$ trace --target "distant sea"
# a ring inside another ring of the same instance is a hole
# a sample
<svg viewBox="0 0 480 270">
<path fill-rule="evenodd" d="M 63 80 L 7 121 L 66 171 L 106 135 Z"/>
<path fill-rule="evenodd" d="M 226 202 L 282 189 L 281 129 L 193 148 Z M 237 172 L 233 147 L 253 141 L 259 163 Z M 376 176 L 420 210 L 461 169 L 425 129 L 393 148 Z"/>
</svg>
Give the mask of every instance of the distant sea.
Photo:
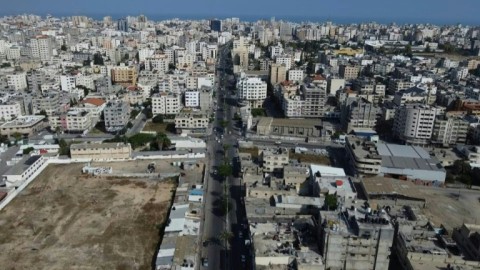
<svg viewBox="0 0 480 270">
<path fill-rule="evenodd" d="M 366 23 L 373 22 L 384 24 L 396 23 L 401 25 L 406 24 L 424 24 L 447 25 L 454 25 L 458 24 L 476 26 L 480 26 L 480 20 L 471 21 L 467 21 L 463 18 L 459 18 L 458 21 L 447 20 L 440 18 L 424 18 L 420 19 L 416 18 L 394 18 L 390 17 L 386 18 L 382 17 L 360 18 L 350 17 L 337 17 L 295 16 L 254 15 L 226 15 L 204 14 L 153 14 L 143 13 L 148 19 L 156 21 L 166 20 L 174 18 L 196 20 L 217 18 L 222 19 L 235 17 L 238 18 L 242 21 L 253 22 L 260 20 L 269 20 L 274 17 L 276 21 L 284 20 L 297 23 L 306 22 L 316 22 L 320 23 L 329 21 L 338 24 Z M 123 18 L 127 16 L 137 16 L 142 14 L 115 14 L 83 13 L 85 14 L 75 13 L 51 13 L 52 16 L 62 18 L 60 17 L 79 16 L 87 16 L 97 20 L 101 20 L 106 16 L 110 16 L 114 19 Z M 0 16 L 18 15 L 20 14 L 2 14 L 0 11 Z M 35 14 L 43 17 L 48 14 Z"/>
</svg>

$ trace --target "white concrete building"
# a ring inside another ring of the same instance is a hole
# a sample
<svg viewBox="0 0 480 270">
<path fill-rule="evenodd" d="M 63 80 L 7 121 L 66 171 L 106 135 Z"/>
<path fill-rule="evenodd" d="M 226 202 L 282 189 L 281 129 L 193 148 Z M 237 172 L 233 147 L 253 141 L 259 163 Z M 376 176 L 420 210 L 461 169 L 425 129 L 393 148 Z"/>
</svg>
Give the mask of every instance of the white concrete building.
<svg viewBox="0 0 480 270">
<path fill-rule="evenodd" d="M 261 107 L 267 95 L 267 84 L 258 77 L 248 77 L 243 73 L 237 84 L 237 90 L 238 88 L 237 96 L 239 100 L 246 101 L 250 103 L 251 107 L 256 108 Z"/>
<path fill-rule="evenodd" d="M 393 129 L 398 138 L 407 144 L 418 145 L 425 145 L 429 143 L 432 135 L 434 123 L 436 115 L 436 108 L 421 104 L 407 104 L 398 108 L 395 114 L 394 121 L 394 125 Z"/>
<path fill-rule="evenodd" d="M 168 71 L 169 65 L 169 61 L 166 55 L 162 54 L 158 54 L 145 58 L 145 69 L 149 71 L 158 71 L 162 73 L 164 73 Z"/>
<path fill-rule="evenodd" d="M 31 43 L 32 57 L 47 61 L 51 59 L 53 55 L 53 45 L 51 40 L 50 37 L 46 36 L 42 35 L 44 36 L 38 36 L 35 38 L 31 39 Z"/>
<path fill-rule="evenodd" d="M 8 60 L 16 60 L 20 58 L 21 56 L 21 48 L 17 46 L 12 46 L 8 48 L 5 51 L 6 56 Z"/>
<path fill-rule="evenodd" d="M 299 82 L 303 81 L 304 74 L 303 70 L 297 69 L 299 70 L 289 70 L 288 73 L 288 80 L 290 81 Z"/>
<path fill-rule="evenodd" d="M 200 95 L 199 91 L 195 90 L 188 90 L 184 92 L 185 98 L 185 107 L 199 107 L 200 105 Z"/>
<path fill-rule="evenodd" d="M 276 59 L 276 63 L 279 64 L 284 64 L 286 68 L 286 70 L 290 70 L 292 63 L 292 58 L 289 56 L 283 55 L 285 56 L 277 56 Z"/>
<path fill-rule="evenodd" d="M 17 91 L 21 91 L 27 89 L 28 85 L 27 84 L 26 73 L 24 72 L 20 72 L 22 73 L 14 73 L 8 74 L 6 75 L 7 81 L 7 85 L 11 88 Z"/>
<path fill-rule="evenodd" d="M 154 115 L 161 114 L 175 114 L 179 113 L 182 108 L 181 100 L 181 96 L 176 94 L 168 93 L 161 93 L 152 96 L 152 111 Z"/>
<path fill-rule="evenodd" d="M 71 92 L 76 86 L 76 77 L 71 75 L 62 75 L 60 76 L 61 90 L 67 92 Z"/>
<path fill-rule="evenodd" d="M 22 115 L 21 104 L 17 101 L 11 101 L 13 102 L 0 103 L 0 121 L 9 121 Z"/>
</svg>

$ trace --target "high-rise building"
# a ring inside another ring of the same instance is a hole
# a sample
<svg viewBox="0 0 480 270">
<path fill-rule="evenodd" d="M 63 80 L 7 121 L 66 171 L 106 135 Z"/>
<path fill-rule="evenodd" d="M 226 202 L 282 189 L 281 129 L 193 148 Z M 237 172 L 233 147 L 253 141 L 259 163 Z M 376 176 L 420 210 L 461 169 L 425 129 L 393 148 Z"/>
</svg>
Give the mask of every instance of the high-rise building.
<svg viewBox="0 0 480 270">
<path fill-rule="evenodd" d="M 128 32 L 129 29 L 128 22 L 126 19 L 122 18 L 123 19 L 118 19 L 117 24 L 117 30 L 120 31 L 124 32 Z"/>
<path fill-rule="evenodd" d="M 341 65 L 339 69 L 339 73 L 342 78 L 346 80 L 355 79 L 358 77 L 359 69 L 359 67 L 355 65 Z"/>
<path fill-rule="evenodd" d="M 251 107 L 256 108 L 261 107 L 267 95 L 267 84 L 258 77 L 249 77 L 244 74 L 242 74 L 237 84 L 238 94 L 238 100 L 245 101 L 250 103 Z"/>
<path fill-rule="evenodd" d="M 185 107 L 199 107 L 200 105 L 200 95 L 199 91 L 195 90 L 188 90 L 184 92 L 185 98 Z"/>
<path fill-rule="evenodd" d="M 469 122 L 461 117 L 439 115 L 435 119 L 432 136 L 432 143 L 447 147 L 452 146 L 459 144 L 465 144 L 469 126 Z"/>
<path fill-rule="evenodd" d="M 104 109 L 104 115 L 105 129 L 109 132 L 116 132 L 122 130 L 127 124 L 130 118 L 130 108 L 129 104 L 125 101 L 119 100 L 110 100 Z"/>
<path fill-rule="evenodd" d="M 32 57 L 47 61 L 51 59 L 53 55 L 53 47 L 51 43 L 51 40 L 49 36 L 41 35 L 43 36 L 38 36 L 35 38 L 31 39 L 31 47 Z"/>
<path fill-rule="evenodd" d="M 286 80 L 286 68 L 284 64 L 273 64 L 271 65 L 270 74 L 270 83 L 273 85 L 275 85 L 282 82 Z"/>
<path fill-rule="evenodd" d="M 425 145 L 429 143 L 431 138 L 436 114 L 436 109 L 427 105 L 419 104 L 407 104 L 398 108 L 395 114 L 393 130 L 400 140 L 407 144 L 414 145 Z"/>
<path fill-rule="evenodd" d="M 346 99 L 342 107 L 341 114 L 342 114 L 341 121 L 343 128 L 347 130 L 347 133 L 350 133 L 353 129 L 360 128 L 372 129 L 376 126 L 377 120 L 381 114 L 381 108 L 374 104 L 368 102 L 362 99 L 353 97 Z"/>
<path fill-rule="evenodd" d="M 182 108 L 181 100 L 181 96 L 176 94 L 170 93 L 161 93 L 152 96 L 152 111 L 154 115 L 161 114 L 175 114 L 179 113 Z"/>
<path fill-rule="evenodd" d="M 210 21 L 210 27 L 211 31 L 221 32 L 222 30 L 222 24 L 221 20 L 215 19 L 211 20 Z"/>
</svg>

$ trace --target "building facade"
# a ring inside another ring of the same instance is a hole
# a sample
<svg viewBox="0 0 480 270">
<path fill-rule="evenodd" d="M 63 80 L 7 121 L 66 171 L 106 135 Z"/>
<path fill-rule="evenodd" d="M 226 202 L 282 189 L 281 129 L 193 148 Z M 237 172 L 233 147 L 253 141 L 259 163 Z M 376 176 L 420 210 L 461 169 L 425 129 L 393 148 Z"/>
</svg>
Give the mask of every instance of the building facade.
<svg viewBox="0 0 480 270">
<path fill-rule="evenodd" d="M 161 114 L 176 114 L 180 112 L 182 108 L 181 97 L 180 95 L 171 93 L 159 93 L 161 94 L 156 94 L 152 96 L 152 111 L 154 115 Z"/>
<path fill-rule="evenodd" d="M 125 127 L 129 121 L 130 117 L 130 106 L 127 102 L 120 100 L 110 100 L 106 105 L 104 109 L 104 119 L 105 127 L 106 131 L 111 132 L 116 132 L 121 130 L 125 128 Z"/>
<path fill-rule="evenodd" d="M 429 143 L 432 136 L 434 122 L 436 115 L 436 109 L 427 105 L 419 104 L 406 104 L 406 105 L 399 107 L 395 113 L 393 130 L 400 140 L 407 144 L 416 145 L 426 145 Z"/>
</svg>

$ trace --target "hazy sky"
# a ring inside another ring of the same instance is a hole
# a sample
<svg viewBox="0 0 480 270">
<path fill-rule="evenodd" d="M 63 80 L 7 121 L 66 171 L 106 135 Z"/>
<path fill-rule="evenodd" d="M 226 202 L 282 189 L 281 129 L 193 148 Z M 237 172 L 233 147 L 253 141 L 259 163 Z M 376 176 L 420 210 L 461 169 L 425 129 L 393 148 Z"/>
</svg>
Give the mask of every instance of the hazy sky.
<svg viewBox="0 0 480 270">
<path fill-rule="evenodd" d="M 374 20 L 386 22 L 393 21 L 407 22 L 466 23 L 480 25 L 480 0 L 329 0 L 210 0 L 0 0 L 0 13 L 4 15 L 8 14 L 33 13 L 44 15 L 49 13 L 53 15 L 82 14 L 93 15 L 122 15 L 127 14 L 136 15 L 141 14 L 154 15 L 201 16 L 210 17 L 215 16 L 219 17 L 234 16 L 261 16 L 267 18 L 274 16 L 279 18 L 284 17 L 299 17 L 340 19 L 348 21 L 363 21 Z"/>
</svg>

